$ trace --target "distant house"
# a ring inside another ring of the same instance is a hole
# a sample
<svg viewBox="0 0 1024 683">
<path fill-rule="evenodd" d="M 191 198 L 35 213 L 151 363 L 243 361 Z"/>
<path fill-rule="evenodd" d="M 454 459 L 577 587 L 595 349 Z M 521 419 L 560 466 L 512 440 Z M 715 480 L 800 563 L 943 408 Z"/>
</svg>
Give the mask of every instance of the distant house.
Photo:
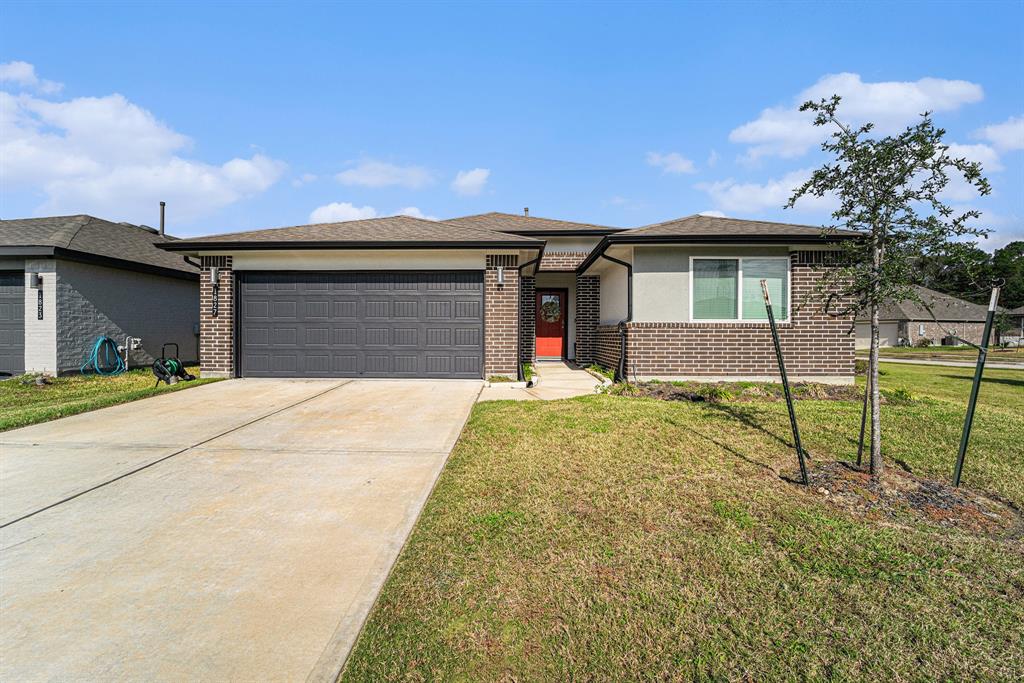
<svg viewBox="0 0 1024 683">
<path fill-rule="evenodd" d="M 915 345 L 921 338 L 926 338 L 938 346 L 952 334 L 974 343 L 980 343 L 987 311 L 986 306 L 973 303 L 917 285 L 915 289 L 923 304 L 914 301 L 890 302 L 880 308 L 879 346 Z M 856 349 L 870 348 L 870 320 L 866 314 L 856 322 Z M 952 341 L 956 345 L 962 342 Z"/>
<path fill-rule="evenodd" d="M 103 220 L 86 215 L 0 220 L 0 376 L 31 372 L 58 374 L 77 372 L 98 337 L 104 334 L 122 343 L 125 336 L 141 337 L 143 346 L 129 357 L 132 365 L 148 364 L 159 355 L 163 342 L 179 343 L 181 360 L 194 361 L 198 359 L 199 271 L 177 256 L 154 246 L 175 240 L 152 228 Z"/>
</svg>

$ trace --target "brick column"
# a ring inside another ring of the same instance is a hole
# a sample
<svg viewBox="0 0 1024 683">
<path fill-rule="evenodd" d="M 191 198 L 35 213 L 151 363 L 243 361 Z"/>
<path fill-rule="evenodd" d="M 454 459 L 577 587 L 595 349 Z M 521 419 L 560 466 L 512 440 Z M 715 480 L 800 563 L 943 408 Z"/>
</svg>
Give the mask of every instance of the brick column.
<svg viewBox="0 0 1024 683">
<path fill-rule="evenodd" d="M 520 349 L 521 353 L 520 360 L 524 363 L 531 363 L 535 362 L 536 332 L 536 277 L 522 277 L 520 285 L 521 289 L 519 314 L 520 326 Z"/>
<path fill-rule="evenodd" d="M 234 377 L 234 277 L 232 267 L 232 256 L 204 256 L 202 260 L 202 270 L 200 280 L 200 369 L 203 377 Z M 215 318 L 213 314 L 213 287 L 211 281 L 211 270 L 214 266 L 219 268 L 218 312 Z"/>
<path fill-rule="evenodd" d="M 595 276 L 577 276 L 576 281 L 575 323 L 576 353 L 576 362 L 581 365 L 586 365 L 594 362 L 596 345 L 596 333 L 600 318 L 600 278 Z"/>
<path fill-rule="evenodd" d="M 500 375 L 515 378 L 518 372 L 517 351 L 519 324 L 520 285 L 517 267 L 518 257 L 514 255 L 492 255 L 486 255 L 485 286 L 485 352 L 484 373 L 485 377 Z M 497 270 L 501 266 L 504 271 L 504 284 L 498 284 Z"/>
</svg>

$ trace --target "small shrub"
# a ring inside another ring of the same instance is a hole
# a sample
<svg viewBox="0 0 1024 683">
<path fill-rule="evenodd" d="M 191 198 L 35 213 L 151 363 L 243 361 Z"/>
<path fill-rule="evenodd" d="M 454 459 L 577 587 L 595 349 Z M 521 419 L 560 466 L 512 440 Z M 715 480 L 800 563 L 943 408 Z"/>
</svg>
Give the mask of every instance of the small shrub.
<svg viewBox="0 0 1024 683">
<path fill-rule="evenodd" d="M 914 343 L 914 347 L 919 348 L 925 348 L 930 347 L 933 343 L 931 339 L 926 337 L 919 337 Z"/>
<path fill-rule="evenodd" d="M 888 403 L 895 404 L 907 404 L 915 402 L 917 399 L 910 390 L 904 387 L 900 387 L 892 389 L 883 389 L 881 393 Z"/>
<path fill-rule="evenodd" d="M 734 399 L 734 395 L 728 390 L 721 386 L 710 384 L 706 384 L 700 386 L 695 393 L 706 401 L 712 403 L 717 403 L 729 401 Z"/>
<path fill-rule="evenodd" d="M 614 381 L 614 371 L 606 368 L 599 364 L 592 364 L 586 367 L 590 370 L 610 380 Z"/>
<path fill-rule="evenodd" d="M 531 381 L 535 375 L 533 367 L 531 363 L 522 363 L 522 369 L 523 377 L 525 381 Z"/>
</svg>

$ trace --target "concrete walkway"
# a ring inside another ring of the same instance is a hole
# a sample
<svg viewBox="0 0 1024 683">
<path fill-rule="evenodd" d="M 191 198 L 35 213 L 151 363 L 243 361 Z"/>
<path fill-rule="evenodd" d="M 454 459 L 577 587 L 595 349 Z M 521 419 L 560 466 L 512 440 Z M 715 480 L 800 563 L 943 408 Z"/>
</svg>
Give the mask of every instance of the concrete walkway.
<svg viewBox="0 0 1024 683">
<path fill-rule="evenodd" d="M 0 680 L 144 680 L 149 681 L 220 680 L 334 680 L 454 444 L 482 385 L 479 381 L 375 381 L 235 380 L 212 384 L 0 434 Z"/>
<path fill-rule="evenodd" d="M 525 389 L 504 387 L 499 385 L 484 388 L 478 401 L 499 400 L 553 400 L 593 394 L 602 383 L 587 371 L 579 368 L 572 367 L 561 361 L 541 361 L 534 364 L 534 369 L 539 379 L 537 386 Z"/>
</svg>

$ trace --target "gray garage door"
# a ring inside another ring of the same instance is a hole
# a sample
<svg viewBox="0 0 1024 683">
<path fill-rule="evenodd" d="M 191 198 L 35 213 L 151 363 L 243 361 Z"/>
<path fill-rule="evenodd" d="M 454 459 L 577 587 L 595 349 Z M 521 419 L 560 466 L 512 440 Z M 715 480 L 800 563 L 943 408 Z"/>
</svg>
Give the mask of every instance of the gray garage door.
<svg viewBox="0 0 1024 683">
<path fill-rule="evenodd" d="M 24 373 L 24 271 L 0 271 L 0 376 L 14 375 Z"/>
<path fill-rule="evenodd" d="M 364 377 L 481 378 L 483 361 L 483 274 L 479 271 L 458 272 L 240 272 L 240 372 L 246 377 Z"/>
</svg>

